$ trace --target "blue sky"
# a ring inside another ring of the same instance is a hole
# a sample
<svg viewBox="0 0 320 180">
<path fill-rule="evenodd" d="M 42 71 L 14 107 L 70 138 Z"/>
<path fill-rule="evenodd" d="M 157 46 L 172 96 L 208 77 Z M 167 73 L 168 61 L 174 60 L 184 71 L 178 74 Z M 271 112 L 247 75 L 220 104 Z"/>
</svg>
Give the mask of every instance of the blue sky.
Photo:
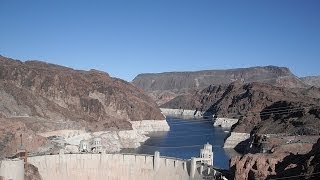
<svg viewBox="0 0 320 180">
<path fill-rule="evenodd" d="M 320 75 L 320 0 L 243 0 L 239 1 L 191 0 L 124 0 L 84 1 L 80 0 L 68 1 L 61 0 L 47 1 L 43 0 L 31 1 L 0 0 L 0 54 L 17 59 L 24 60 L 36 59 L 67 66 L 78 69 L 97 69 L 105 71 L 112 75 L 130 81 L 139 73 L 154 72 L 233 68 L 254 66 L 275 65 L 289 67 L 297 76 Z"/>
</svg>

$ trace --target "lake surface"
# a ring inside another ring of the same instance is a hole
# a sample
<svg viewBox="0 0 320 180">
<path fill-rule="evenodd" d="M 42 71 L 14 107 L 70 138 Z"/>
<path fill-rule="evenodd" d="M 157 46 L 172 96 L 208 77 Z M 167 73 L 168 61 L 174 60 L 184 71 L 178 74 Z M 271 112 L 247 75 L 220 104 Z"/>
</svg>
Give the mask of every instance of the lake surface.
<svg viewBox="0 0 320 180">
<path fill-rule="evenodd" d="M 230 158 L 227 152 L 223 149 L 224 140 L 228 133 L 225 129 L 217 127 L 213 127 L 212 119 L 193 119 L 195 118 L 186 119 L 174 117 L 167 117 L 167 121 L 170 127 L 170 131 L 166 132 L 157 133 L 149 134 L 151 138 L 146 141 L 141 147 L 136 150 L 137 153 L 144 154 L 154 154 L 155 151 L 159 151 L 161 156 L 167 156 L 180 158 L 185 159 L 189 159 L 192 157 L 199 157 L 200 151 L 203 147 L 204 144 L 208 142 L 213 145 L 214 161 L 214 166 L 218 168 L 224 169 L 228 169 L 229 163 Z"/>
</svg>

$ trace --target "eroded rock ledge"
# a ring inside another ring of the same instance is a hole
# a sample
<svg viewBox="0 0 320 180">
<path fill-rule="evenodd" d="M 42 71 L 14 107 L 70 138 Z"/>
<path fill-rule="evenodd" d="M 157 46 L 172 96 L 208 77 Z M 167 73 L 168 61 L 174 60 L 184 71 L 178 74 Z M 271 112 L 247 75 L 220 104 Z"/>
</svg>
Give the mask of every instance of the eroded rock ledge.
<svg viewBox="0 0 320 180">
<path fill-rule="evenodd" d="M 239 121 L 237 120 L 239 119 L 227 118 L 215 118 L 214 121 L 213 125 L 216 127 L 229 128 L 230 128 Z"/>
<path fill-rule="evenodd" d="M 248 133 L 243 133 L 231 132 L 230 136 L 226 139 L 224 144 L 224 148 L 232 148 L 232 149 L 236 147 L 238 144 L 247 140 L 250 138 L 250 134 Z"/>
</svg>

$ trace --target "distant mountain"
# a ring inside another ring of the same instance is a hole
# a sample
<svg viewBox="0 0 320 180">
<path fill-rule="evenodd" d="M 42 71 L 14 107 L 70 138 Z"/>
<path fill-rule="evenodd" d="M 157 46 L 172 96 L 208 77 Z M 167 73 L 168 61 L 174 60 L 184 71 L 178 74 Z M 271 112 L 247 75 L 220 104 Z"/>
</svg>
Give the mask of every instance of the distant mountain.
<svg viewBox="0 0 320 180">
<path fill-rule="evenodd" d="M 284 133 L 295 134 L 293 133 L 312 134 L 314 133 L 319 134 L 320 126 L 320 88 L 310 87 L 312 88 L 290 88 L 273 86 L 269 84 L 257 82 L 245 84 L 239 81 L 237 81 L 227 85 L 212 85 L 200 91 L 190 94 L 180 95 L 160 107 L 167 108 L 197 109 L 203 111 L 204 111 L 208 114 L 214 114 L 220 117 L 238 118 L 240 119 L 233 130 L 236 132 L 250 132 L 255 128 L 259 128 L 256 130 L 260 133 Z"/>
<path fill-rule="evenodd" d="M 175 72 L 140 74 L 132 81 L 133 84 L 141 88 L 150 94 L 159 104 L 163 104 L 176 96 L 182 94 L 187 93 L 194 90 L 200 90 L 208 86 L 213 84 L 218 85 L 228 84 L 235 81 L 242 81 L 243 83 L 258 82 L 262 82 L 282 87 L 298 88 L 307 87 L 304 83 L 292 73 L 291 73 L 289 69 L 284 67 L 268 66 L 258 67 L 245 68 L 222 70 L 211 70 L 188 72 Z"/>
<path fill-rule="evenodd" d="M 300 79 L 306 84 L 312 86 L 320 87 L 320 76 L 308 76 L 306 77 L 301 77 Z"/>
</svg>

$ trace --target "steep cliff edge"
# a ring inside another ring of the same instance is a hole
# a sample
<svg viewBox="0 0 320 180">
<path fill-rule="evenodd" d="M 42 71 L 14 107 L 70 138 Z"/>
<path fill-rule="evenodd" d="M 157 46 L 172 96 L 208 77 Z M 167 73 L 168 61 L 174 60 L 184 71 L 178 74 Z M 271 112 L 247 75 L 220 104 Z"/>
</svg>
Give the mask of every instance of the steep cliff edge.
<svg viewBox="0 0 320 180">
<path fill-rule="evenodd" d="M 149 93 L 160 105 L 179 95 L 187 93 L 194 90 L 200 90 L 212 84 L 219 85 L 228 84 L 235 81 L 241 81 L 245 83 L 256 82 L 262 82 L 282 87 L 301 88 L 306 86 L 301 80 L 291 73 L 289 69 L 284 67 L 268 66 L 263 67 L 257 67 L 245 68 L 222 70 L 212 70 L 189 72 L 175 72 L 141 74 L 134 78 L 133 83 L 134 84 Z"/>
</svg>

